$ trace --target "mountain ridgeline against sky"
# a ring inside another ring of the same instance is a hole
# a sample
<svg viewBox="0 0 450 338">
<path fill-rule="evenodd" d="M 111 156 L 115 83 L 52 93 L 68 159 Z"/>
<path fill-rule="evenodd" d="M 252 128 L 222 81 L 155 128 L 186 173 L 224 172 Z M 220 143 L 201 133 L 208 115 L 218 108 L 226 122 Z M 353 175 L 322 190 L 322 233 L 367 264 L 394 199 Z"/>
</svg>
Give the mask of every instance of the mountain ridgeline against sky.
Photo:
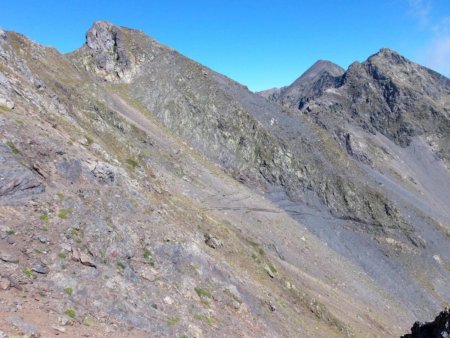
<svg viewBox="0 0 450 338">
<path fill-rule="evenodd" d="M 450 80 L 430 70 L 413 63 L 390 49 L 383 49 L 363 63 L 354 63 L 346 70 L 328 61 L 318 61 L 291 85 L 254 94 L 244 86 L 189 59 L 140 32 L 98 20 L 87 33 L 84 46 L 66 55 L 38 44 L 17 33 L 0 31 L 0 213 L 2 220 L 0 227 L 0 335 L 21 333 L 48 336 L 65 331 L 70 336 L 114 337 L 149 336 L 226 337 L 230 336 L 273 337 L 383 337 L 404 335 L 416 320 L 431 321 L 450 301 Z"/>
</svg>

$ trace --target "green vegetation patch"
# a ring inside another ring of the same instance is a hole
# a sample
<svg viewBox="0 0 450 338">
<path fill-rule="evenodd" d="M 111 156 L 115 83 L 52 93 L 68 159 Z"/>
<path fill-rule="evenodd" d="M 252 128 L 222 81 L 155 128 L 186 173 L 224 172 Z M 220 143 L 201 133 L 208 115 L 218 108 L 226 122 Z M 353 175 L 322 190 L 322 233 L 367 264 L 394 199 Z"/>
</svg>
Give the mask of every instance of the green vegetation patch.
<svg viewBox="0 0 450 338">
<path fill-rule="evenodd" d="M 120 270 L 122 271 L 125 270 L 125 265 L 121 262 L 120 261 L 116 263 L 116 267 Z"/>
<path fill-rule="evenodd" d="M 172 317 L 168 319 L 167 324 L 171 326 L 176 325 L 180 320 L 180 318 L 178 317 Z"/>
<path fill-rule="evenodd" d="M 71 296 L 73 293 L 73 289 L 69 287 L 67 288 L 65 288 L 64 291 L 68 296 Z"/>
<path fill-rule="evenodd" d="M 151 259 L 152 255 L 150 251 L 146 249 L 145 248 L 143 255 L 144 258 L 148 260 Z"/>
<path fill-rule="evenodd" d="M 29 267 L 25 267 L 22 271 L 23 271 L 24 275 L 28 277 L 32 277 L 33 276 L 33 272 L 32 271 Z"/>
<path fill-rule="evenodd" d="M 209 299 L 212 298 L 212 294 L 210 289 L 206 288 L 201 288 L 197 287 L 194 289 L 197 294 L 198 295 L 200 299 L 209 298 Z"/>
<path fill-rule="evenodd" d="M 59 218 L 64 219 L 68 219 L 69 215 L 70 217 L 71 211 L 70 209 L 60 209 L 57 215 L 58 215 Z"/>
<path fill-rule="evenodd" d="M 49 216 L 47 212 L 42 212 L 39 217 L 40 220 L 45 222 L 49 221 Z"/>
<path fill-rule="evenodd" d="M 76 311 L 72 308 L 67 309 L 64 313 L 67 315 L 67 316 L 71 318 L 75 318 L 76 316 Z"/>
<path fill-rule="evenodd" d="M 128 165 L 134 169 L 138 166 L 139 166 L 139 162 L 138 161 L 134 159 L 129 158 L 124 161 L 128 164 Z"/>
<path fill-rule="evenodd" d="M 20 154 L 20 152 L 17 147 L 16 147 L 12 141 L 7 141 L 7 145 L 10 149 L 13 154 Z"/>
</svg>

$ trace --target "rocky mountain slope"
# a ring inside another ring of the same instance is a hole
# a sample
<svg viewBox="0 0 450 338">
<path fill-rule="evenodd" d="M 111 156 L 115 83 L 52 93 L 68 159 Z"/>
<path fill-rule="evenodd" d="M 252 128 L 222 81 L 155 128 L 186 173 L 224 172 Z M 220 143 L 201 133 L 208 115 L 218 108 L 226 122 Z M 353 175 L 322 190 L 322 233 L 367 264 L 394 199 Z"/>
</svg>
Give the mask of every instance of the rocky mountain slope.
<svg viewBox="0 0 450 338">
<path fill-rule="evenodd" d="M 40 45 L 15 32 L 0 32 L 0 213 L 1 217 L 0 264 L 0 329 L 6 334 L 87 336 L 158 336 L 217 337 L 234 336 L 371 337 L 400 336 L 417 320 L 430 320 L 450 299 L 450 232 L 448 148 L 448 80 L 385 50 L 360 65 L 354 64 L 346 72 L 329 62 L 320 62 L 291 86 L 266 99 L 249 91 L 243 86 L 183 56 L 138 31 L 97 21 L 86 34 L 86 45 L 67 55 Z"/>
</svg>

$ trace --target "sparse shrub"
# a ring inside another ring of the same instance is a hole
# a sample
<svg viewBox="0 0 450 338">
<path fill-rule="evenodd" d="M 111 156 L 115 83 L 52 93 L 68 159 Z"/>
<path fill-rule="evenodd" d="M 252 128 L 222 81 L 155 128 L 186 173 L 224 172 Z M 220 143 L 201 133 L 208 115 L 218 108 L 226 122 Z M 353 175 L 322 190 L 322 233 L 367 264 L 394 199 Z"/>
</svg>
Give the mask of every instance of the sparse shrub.
<svg viewBox="0 0 450 338">
<path fill-rule="evenodd" d="M 125 270 L 125 265 L 121 262 L 120 261 L 116 263 L 116 267 L 120 270 L 122 271 Z"/>
<path fill-rule="evenodd" d="M 13 154 L 20 154 L 20 152 L 17 148 L 12 141 L 7 141 L 7 145 L 10 149 Z"/>
<path fill-rule="evenodd" d="M 171 326 L 177 324 L 179 322 L 180 318 L 178 317 L 171 317 L 173 318 L 169 318 L 167 322 L 167 324 Z"/>
<path fill-rule="evenodd" d="M 71 210 L 65 209 L 60 209 L 58 213 L 58 217 L 62 219 L 67 219 L 69 217 L 70 211 Z"/>
<path fill-rule="evenodd" d="M 64 252 L 60 252 L 59 254 L 58 252 L 58 257 L 61 259 L 66 259 L 66 254 Z"/>
<path fill-rule="evenodd" d="M 205 315 L 204 318 L 209 325 L 212 325 L 216 323 L 217 321 L 217 319 L 209 315 Z"/>
<path fill-rule="evenodd" d="M 27 277 L 31 277 L 33 276 L 33 272 L 32 271 L 29 267 L 25 267 L 23 270 L 23 272 Z"/>
<path fill-rule="evenodd" d="M 194 289 L 197 294 L 198 295 L 200 299 L 209 298 L 211 298 L 212 297 L 211 290 L 206 288 L 201 288 L 197 287 Z"/>
<path fill-rule="evenodd" d="M 92 138 L 88 136 L 85 136 L 87 143 L 88 146 L 92 145 L 94 142 Z"/>
<path fill-rule="evenodd" d="M 40 220 L 45 222 L 49 221 L 49 216 L 47 212 L 42 212 L 40 216 L 39 217 Z"/>
<path fill-rule="evenodd" d="M 77 317 L 76 316 L 76 311 L 74 309 L 70 308 L 66 310 L 65 313 L 68 317 L 73 318 Z"/>
<path fill-rule="evenodd" d="M 269 262 L 268 265 L 270 269 L 273 273 L 277 273 L 278 272 L 274 265 L 273 264 Z"/>
<path fill-rule="evenodd" d="M 226 295 L 239 303 L 242 303 L 242 300 L 230 290 L 229 289 L 225 289 L 224 292 Z"/>
<path fill-rule="evenodd" d="M 73 293 L 73 289 L 69 287 L 67 288 L 65 288 L 64 291 L 68 296 L 71 296 Z"/>
<path fill-rule="evenodd" d="M 134 169 L 139 165 L 138 161 L 134 159 L 129 158 L 124 161 Z"/>
<path fill-rule="evenodd" d="M 146 249 L 145 248 L 143 255 L 144 258 L 148 260 L 149 259 L 151 259 L 152 255 L 150 251 Z"/>
</svg>

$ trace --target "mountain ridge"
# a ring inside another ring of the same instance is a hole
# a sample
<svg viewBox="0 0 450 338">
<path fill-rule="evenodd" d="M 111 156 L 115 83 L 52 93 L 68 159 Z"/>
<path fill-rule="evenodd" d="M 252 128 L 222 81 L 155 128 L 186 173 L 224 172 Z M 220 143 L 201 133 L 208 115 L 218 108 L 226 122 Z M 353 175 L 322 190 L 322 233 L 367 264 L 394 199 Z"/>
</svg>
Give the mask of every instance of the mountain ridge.
<svg viewBox="0 0 450 338">
<path fill-rule="evenodd" d="M 366 68 L 355 65 L 343 85 L 334 81 L 340 68 L 304 86 L 309 99 L 299 111 L 299 102 L 290 107 L 267 101 L 228 78 L 185 57 L 139 32 L 101 21 L 94 23 L 87 34 L 86 45 L 66 56 L 11 32 L 0 35 L 0 92 L 2 140 L 1 156 L 0 211 L 8 222 L 1 227 L 0 260 L 5 299 L 5 312 L 0 312 L 0 327 L 8 332 L 16 332 L 21 323 L 7 314 L 20 291 L 8 285 L 19 285 L 32 294 L 45 289 L 48 304 L 27 297 L 25 306 L 72 335 L 84 332 L 96 337 L 108 333 L 114 336 L 154 334 L 164 336 L 227 336 L 235 334 L 278 336 L 284 334 L 310 336 L 397 336 L 407 331 L 414 319 L 433 318 L 447 296 L 448 232 L 448 169 L 444 167 L 445 156 L 430 167 L 429 161 L 440 149 L 425 138 L 432 136 L 443 142 L 431 123 L 425 134 L 411 134 L 407 145 L 366 126 L 335 104 L 345 92 L 362 74 L 378 88 L 392 87 L 376 56 Z M 429 92 L 438 116 L 445 116 L 445 81 L 424 75 L 423 81 L 438 88 Z M 18 308 L 20 316 L 46 334 L 56 330 Z M 364 100 L 366 91 L 353 93 L 347 104 L 363 116 L 365 111 L 350 100 Z M 422 74 L 421 69 L 412 66 L 410 75 Z M 389 102 L 403 101 L 401 94 Z M 434 173 L 427 178 L 421 171 Z"/>
</svg>

